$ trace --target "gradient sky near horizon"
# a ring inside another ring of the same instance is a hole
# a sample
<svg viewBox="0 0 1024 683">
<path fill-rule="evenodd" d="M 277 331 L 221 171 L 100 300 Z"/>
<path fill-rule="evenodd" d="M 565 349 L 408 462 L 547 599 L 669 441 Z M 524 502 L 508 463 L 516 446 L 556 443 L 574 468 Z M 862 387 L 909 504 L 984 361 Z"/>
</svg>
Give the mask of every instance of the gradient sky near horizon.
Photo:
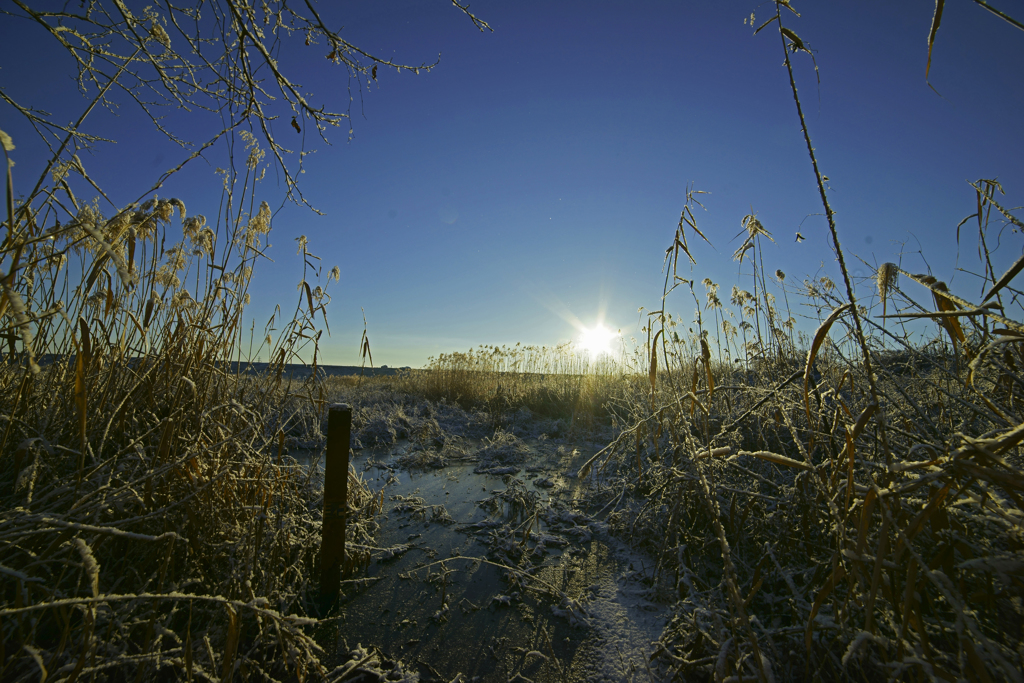
<svg viewBox="0 0 1024 683">
<path fill-rule="evenodd" d="M 258 265 L 250 311 L 260 327 L 275 305 L 294 306 L 301 269 L 294 239 L 304 234 L 327 267 L 340 265 L 342 280 L 331 285 L 331 337 L 322 341 L 322 363 L 356 364 L 364 310 L 375 363 L 419 367 L 431 356 L 486 344 L 557 344 L 600 320 L 627 336 L 639 334 L 638 307 L 659 308 L 664 252 L 671 243 L 688 187 L 706 192 L 696 219 L 714 248 L 690 239 L 697 261 L 691 277 L 720 283 L 724 301 L 733 283 L 751 289 L 732 258 L 743 216 L 753 211 L 776 240 L 764 250 L 765 268 L 784 270 L 788 283 L 822 275 L 840 280 L 775 31 L 754 35 L 745 18 L 768 19 L 770 4 L 751 2 L 474 1 L 470 9 L 494 29 L 483 34 L 445 0 L 382 0 L 368 3 L 320 3 L 331 25 L 344 24 L 343 37 L 371 53 L 412 64 L 441 62 L 418 76 L 381 69 L 378 82 L 353 106 L 353 140 L 340 131 L 307 160 L 302 191 L 323 216 L 289 204 L 274 214 L 272 262 Z M 894 260 L 913 273 L 930 271 L 967 299 L 977 299 L 981 285 L 958 268 L 979 272 L 974 223 L 965 226 L 958 249 L 956 227 L 976 206 L 970 180 L 998 177 L 1006 190 L 1005 205 L 1024 205 L 1024 34 L 968 0 L 949 0 L 933 54 L 930 89 L 925 81 L 926 41 L 935 3 L 930 0 L 844 2 L 793 0 L 803 17 L 786 20 L 815 53 L 820 87 L 807 54 L 796 56 L 798 85 L 822 171 L 828 176 L 842 241 L 859 278 L 872 274 L 852 254 L 873 265 Z M 27 22 L 4 17 L 0 29 L 0 85 L 15 101 L 74 117 L 85 101 L 74 88 L 68 60 L 39 47 L 45 36 Z M 84 160 L 117 203 L 133 200 L 181 156 L 127 106 L 118 117 L 99 111 L 90 129 L 118 140 Z M 183 199 L 190 213 L 216 214 L 220 187 L 212 169 L 226 163 L 213 154 L 159 191 Z M 296 39 L 294 57 L 304 90 L 324 94 L 329 107 L 344 109 L 348 95 L 344 74 Z M 15 139 L 15 182 L 38 174 L 45 150 L 11 108 L 0 102 L 0 127 Z M 1005 232 L 995 266 L 1004 268 L 1020 255 L 1022 237 Z M 277 208 L 282 192 L 270 171 L 259 194 Z M 690 320 L 694 301 L 678 291 L 671 309 Z M 283 120 L 276 131 L 286 144 L 297 145 Z M 1024 6 L 1010 1 L 1004 11 L 1020 18 Z"/>
</svg>

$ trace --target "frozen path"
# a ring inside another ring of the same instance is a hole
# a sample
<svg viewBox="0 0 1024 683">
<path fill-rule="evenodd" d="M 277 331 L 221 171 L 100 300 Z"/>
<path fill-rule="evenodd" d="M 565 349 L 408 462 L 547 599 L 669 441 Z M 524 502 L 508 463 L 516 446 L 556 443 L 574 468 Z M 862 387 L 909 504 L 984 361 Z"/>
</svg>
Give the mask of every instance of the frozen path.
<svg viewBox="0 0 1024 683">
<path fill-rule="evenodd" d="M 344 597 L 333 643 L 323 643 L 340 664 L 358 644 L 378 646 L 385 655 L 379 670 L 393 671 L 399 665 L 406 680 L 453 680 L 461 673 L 464 682 L 547 681 L 657 681 L 647 662 L 669 618 L 669 606 L 652 602 L 647 577 L 654 563 L 607 533 L 607 526 L 585 513 L 588 490 L 571 476 L 587 454 L 546 443 L 529 443 L 530 451 L 516 473 L 492 474 L 473 461 L 452 463 L 438 470 L 401 470 L 394 463 L 409 451 L 404 443 L 386 452 L 362 453 L 353 463 L 373 489 L 385 488 L 385 512 L 378 547 L 365 574 L 374 581 Z M 493 565 L 514 566 L 520 578 L 509 581 L 508 570 Z"/>
</svg>

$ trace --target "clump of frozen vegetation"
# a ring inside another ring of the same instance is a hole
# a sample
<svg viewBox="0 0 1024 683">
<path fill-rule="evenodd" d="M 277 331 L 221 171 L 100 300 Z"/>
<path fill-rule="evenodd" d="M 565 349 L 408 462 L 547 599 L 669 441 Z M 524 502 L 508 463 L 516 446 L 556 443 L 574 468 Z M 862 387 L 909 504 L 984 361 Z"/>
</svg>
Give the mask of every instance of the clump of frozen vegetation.
<svg viewBox="0 0 1024 683">
<path fill-rule="evenodd" d="M 477 451 L 478 465 L 474 471 L 478 473 L 493 474 L 514 474 L 520 471 L 519 465 L 527 459 L 531 452 L 530 448 L 518 437 L 511 433 L 500 430 L 496 430 L 493 437 L 485 438 L 483 447 Z"/>
<path fill-rule="evenodd" d="M 347 653 L 347 661 L 327 674 L 326 681 L 348 681 L 352 683 L 378 683 L 384 681 L 391 683 L 417 683 L 421 680 L 419 672 L 401 660 L 388 657 L 377 647 L 365 647 L 357 643 L 357 646 Z"/>
</svg>

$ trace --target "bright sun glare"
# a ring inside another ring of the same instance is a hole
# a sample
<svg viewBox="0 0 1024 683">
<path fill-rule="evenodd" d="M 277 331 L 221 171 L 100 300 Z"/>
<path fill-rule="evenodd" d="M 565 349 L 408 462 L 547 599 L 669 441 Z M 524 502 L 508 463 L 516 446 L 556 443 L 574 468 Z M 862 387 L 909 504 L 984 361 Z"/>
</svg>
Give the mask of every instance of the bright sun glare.
<svg viewBox="0 0 1024 683">
<path fill-rule="evenodd" d="M 593 359 L 603 354 L 610 354 L 612 341 L 619 335 L 609 330 L 600 323 L 593 328 L 588 329 L 584 328 L 580 336 L 579 343 L 580 347 L 586 350 Z"/>
</svg>

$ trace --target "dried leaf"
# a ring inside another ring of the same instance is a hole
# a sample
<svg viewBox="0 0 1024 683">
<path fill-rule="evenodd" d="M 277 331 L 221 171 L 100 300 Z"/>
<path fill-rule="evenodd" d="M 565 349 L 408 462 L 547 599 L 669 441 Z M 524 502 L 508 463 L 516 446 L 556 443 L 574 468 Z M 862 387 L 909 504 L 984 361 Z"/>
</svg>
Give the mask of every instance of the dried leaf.
<svg viewBox="0 0 1024 683">
<path fill-rule="evenodd" d="M 82 446 L 82 452 L 79 459 L 80 466 L 83 461 L 86 439 L 87 413 L 87 391 L 85 379 L 85 372 L 86 368 L 85 355 L 80 348 L 76 354 L 75 383 L 74 397 L 78 415 L 78 419 L 79 435 Z"/>
<path fill-rule="evenodd" d="M 657 376 L 657 343 L 659 338 L 662 333 L 662 330 L 658 330 L 651 344 L 650 355 L 649 376 L 649 380 L 651 387 L 652 397 L 656 390 Z"/>
<path fill-rule="evenodd" d="M 305 291 L 310 312 L 311 319 L 315 319 L 315 309 L 313 304 L 313 300 L 311 290 L 307 282 L 303 281 L 302 285 L 303 284 Z"/>
<path fill-rule="evenodd" d="M 932 288 L 933 298 L 936 306 L 937 312 L 954 312 L 959 310 L 958 306 L 951 300 L 942 294 L 948 292 L 948 288 L 944 282 L 936 282 Z M 937 319 L 947 331 L 951 338 L 955 349 L 958 343 L 964 343 L 966 339 L 959 322 L 955 316 L 948 316 Z"/>
<path fill-rule="evenodd" d="M 1024 476 L 1011 472 L 1006 472 L 999 470 L 976 465 L 965 460 L 960 460 L 955 465 L 957 469 L 962 469 L 972 476 L 985 480 L 1002 487 L 1009 492 L 1017 491 L 1024 492 Z"/>
<path fill-rule="evenodd" d="M 193 677 L 193 649 L 191 631 L 191 605 L 190 603 L 189 620 L 187 627 L 185 639 L 183 647 L 184 653 L 184 662 L 185 666 L 187 683 L 192 683 Z"/>
<path fill-rule="evenodd" d="M 227 634 L 227 640 L 223 657 L 222 675 L 221 681 L 229 681 L 233 680 L 233 671 L 235 658 L 239 641 L 239 635 L 240 627 L 237 614 L 229 602 L 225 604 L 229 620 Z"/>
<path fill-rule="evenodd" d="M 815 333 L 805 366 L 804 373 L 804 394 L 805 406 L 808 422 L 812 424 L 809 396 L 809 383 L 812 369 L 817 354 L 833 323 L 847 310 L 853 305 L 848 303 L 838 307 L 824 320 Z"/>
<path fill-rule="evenodd" d="M 1022 255 L 1000 278 L 993 286 L 991 290 L 986 294 L 982 301 L 984 303 L 994 296 L 1000 290 L 1011 282 L 1024 268 L 1024 255 Z"/>
<path fill-rule="evenodd" d="M 699 376 L 699 366 L 694 362 L 691 384 L 691 389 L 688 395 L 691 397 L 692 402 L 690 409 L 690 416 L 694 414 L 696 407 L 696 394 Z"/>
<path fill-rule="evenodd" d="M 161 439 L 158 449 L 157 462 L 165 462 L 169 453 L 175 423 L 173 419 L 168 419 L 162 432 Z"/>
<path fill-rule="evenodd" d="M 91 337 L 88 326 L 84 318 L 79 317 L 79 324 L 81 336 L 81 345 L 82 353 L 87 366 L 91 358 Z"/>
<path fill-rule="evenodd" d="M 146 304 L 144 312 L 144 316 L 142 326 L 144 329 L 148 329 L 150 323 L 153 310 L 154 309 L 155 299 L 154 297 L 150 297 Z"/>
<path fill-rule="evenodd" d="M 850 435 L 851 439 L 855 441 L 863 431 L 867 423 L 873 415 L 878 410 L 878 404 L 872 403 L 866 407 L 852 428 L 848 426 L 847 429 Z"/>
<path fill-rule="evenodd" d="M 968 671 L 973 674 L 972 680 L 976 680 L 980 683 L 993 683 L 992 678 L 989 676 L 985 662 L 978 655 L 973 644 L 970 639 L 962 636 L 961 641 L 969 663 L 970 667 Z"/>
<path fill-rule="evenodd" d="M 794 52 L 799 50 L 808 51 L 808 50 L 800 38 L 792 30 L 785 27 L 780 27 L 780 32 L 791 41 L 791 46 Z"/>
<path fill-rule="evenodd" d="M 702 361 L 706 372 L 708 389 L 708 401 L 710 402 L 714 392 L 715 385 L 710 364 L 711 354 L 707 341 L 702 337 L 700 341 L 702 350 Z"/>
<path fill-rule="evenodd" d="M 926 67 L 926 83 L 929 76 L 931 63 L 932 51 L 937 32 L 940 26 L 944 7 L 944 0 L 936 0 L 936 6 L 928 38 L 928 51 Z"/>
</svg>

